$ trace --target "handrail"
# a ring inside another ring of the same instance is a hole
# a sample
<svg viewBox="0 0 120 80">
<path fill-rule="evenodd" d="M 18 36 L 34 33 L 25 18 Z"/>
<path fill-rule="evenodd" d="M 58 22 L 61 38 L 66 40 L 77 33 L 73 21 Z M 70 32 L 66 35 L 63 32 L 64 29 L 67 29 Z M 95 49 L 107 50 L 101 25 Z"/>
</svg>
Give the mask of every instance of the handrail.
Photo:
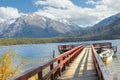
<svg viewBox="0 0 120 80">
<path fill-rule="evenodd" d="M 113 80 L 113 78 L 109 71 L 104 64 L 100 57 L 95 50 L 92 44 L 91 49 L 92 47 L 93 58 L 95 65 L 98 77 L 99 80 Z"/>
<path fill-rule="evenodd" d="M 27 71 L 17 76 L 10 80 L 28 80 L 28 79 L 36 74 L 38 74 L 38 79 L 41 80 L 45 80 L 50 78 L 50 80 L 56 80 L 54 79 L 58 76 L 61 76 L 61 74 L 65 69 L 66 71 L 66 67 L 70 65 L 69 64 L 75 59 L 75 56 L 76 58 L 78 54 L 83 50 L 84 46 L 85 45 L 81 45 L 79 46 L 74 48 L 60 55 L 51 61 L 47 63 L 42 66 L 40 66 L 37 68 L 30 70 Z M 50 70 L 47 74 L 43 75 L 43 70 L 47 68 L 48 68 L 49 66 Z M 57 65 L 54 64 L 57 62 Z"/>
</svg>

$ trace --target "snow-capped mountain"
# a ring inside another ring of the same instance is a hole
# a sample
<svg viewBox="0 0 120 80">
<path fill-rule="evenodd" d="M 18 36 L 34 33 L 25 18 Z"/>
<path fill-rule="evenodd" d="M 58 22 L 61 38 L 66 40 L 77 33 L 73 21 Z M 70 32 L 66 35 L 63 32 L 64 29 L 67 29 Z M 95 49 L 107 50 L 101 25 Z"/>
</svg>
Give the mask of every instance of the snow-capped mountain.
<svg viewBox="0 0 120 80">
<path fill-rule="evenodd" d="M 93 26 L 94 28 L 99 27 L 106 25 L 109 25 L 110 24 L 119 18 L 120 18 L 120 13 L 119 13 L 117 14 L 116 14 L 107 18 L 106 18 Z"/>
<path fill-rule="evenodd" d="M 120 37 L 120 13 L 117 14 L 104 19 L 97 24 L 96 23 L 93 27 L 89 27 L 88 29 L 88 27 L 82 30 L 72 32 L 64 36 L 66 36 L 81 37 L 82 35 L 84 41 L 85 40 L 92 40 L 107 39 L 119 39 Z"/>
<path fill-rule="evenodd" d="M 101 39 L 111 39 L 120 38 L 120 30 L 119 32 L 120 28 L 120 13 L 119 13 L 115 15 L 114 15 L 104 19 L 104 20 L 101 21 L 97 24 L 92 27 L 86 31 L 83 32 L 88 33 L 85 35 L 89 35 L 91 37 L 92 35 L 92 38 Z"/>
<path fill-rule="evenodd" d="M 80 27 L 75 24 L 64 19 L 53 19 L 43 16 L 36 14 L 28 14 L 30 15 L 25 15 L 20 17 L 16 19 L 16 21 L 10 24 L 6 23 L 0 24 L 0 37 L 54 37 L 68 32 L 77 30 L 81 29 Z"/>
<path fill-rule="evenodd" d="M 5 21 L 4 23 L 0 23 L 0 34 L 1 36 L 4 32 L 5 31 L 8 29 L 9 25 L 13 23 L 13 20 L 8 20 L 10 21 Z"/>
</svg>

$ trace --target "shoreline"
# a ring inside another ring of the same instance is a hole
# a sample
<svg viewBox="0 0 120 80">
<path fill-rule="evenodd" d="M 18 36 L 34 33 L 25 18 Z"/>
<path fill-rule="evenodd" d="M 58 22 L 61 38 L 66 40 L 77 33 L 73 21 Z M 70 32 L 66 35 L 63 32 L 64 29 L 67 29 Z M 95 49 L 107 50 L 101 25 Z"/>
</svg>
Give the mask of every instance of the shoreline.
<svg viewBox="0 0 120 80">
<path fill-rule="evenodd" d="M 68 38 L 61 38 L 57 37 L 59 38 L 0 38 L 0 46 L 14 46 L 27 45 L 41 44 L 45 44 L 56 43 L 60 43 L 73 42 L 77 42 L 90 41 L 95 41 L 108 40 L 120 40 L 118 39 L 99 39 L 95 40 L 97 39 L 94 39 L 90 40 L 92 39 L 87 39 L 83 40 L 82 38 L 80 39 L 79 37 L 71 38 L 72 37 Z"/>
</svg>

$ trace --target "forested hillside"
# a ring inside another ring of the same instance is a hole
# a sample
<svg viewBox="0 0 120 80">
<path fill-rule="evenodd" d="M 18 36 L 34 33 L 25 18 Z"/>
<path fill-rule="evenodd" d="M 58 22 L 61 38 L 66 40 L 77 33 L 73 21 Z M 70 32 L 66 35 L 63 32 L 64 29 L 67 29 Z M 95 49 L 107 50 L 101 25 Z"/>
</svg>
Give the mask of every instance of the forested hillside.
<svg viewBox="0 0 120 80">
<path fill-rule="evenodd" d="M 80 31 L 74 31 L 69 33 L 63 36 L 67 36 L 72 37 L 70 36 L 75 37 L 80 37 L 84 39 L 90 40 L 94 40 L 107 39 L 119 39 L 120 37 L 120 15 L 119 17 L 120 14 L 115 14 L 117 15 L 114 15 L 103 20 L 96 24 L 92 27 L 88 27 L 82 30 L 83 31 L 78 30 Z"/>
</svg>

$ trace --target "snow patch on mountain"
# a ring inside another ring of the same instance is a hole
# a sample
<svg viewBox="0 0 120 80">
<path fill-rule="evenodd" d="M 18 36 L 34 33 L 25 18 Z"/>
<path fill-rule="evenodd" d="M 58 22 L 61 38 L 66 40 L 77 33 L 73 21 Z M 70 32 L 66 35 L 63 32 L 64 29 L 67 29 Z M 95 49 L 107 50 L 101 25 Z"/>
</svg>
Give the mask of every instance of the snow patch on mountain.
<svg viewBox="0 0 120 80">
<path fill-rule="evenodd" d="M 59 35 L 64 34 L 68 32 L 69 32 L 81 29 L 79 26 L 67 20 L 63 19 L 57 19 L 54 17 L 52 17 L 52 19 L 50 14 L 50 18 L 47 16 L 39 14 L 36 13 L 35 15 L 35 13 L 33 14 L 24 15 L 16 19 L 17 20 L 11 23 L 1 24 L 0 25 L 0 37 L 54 37 Z"/>
</svg>

